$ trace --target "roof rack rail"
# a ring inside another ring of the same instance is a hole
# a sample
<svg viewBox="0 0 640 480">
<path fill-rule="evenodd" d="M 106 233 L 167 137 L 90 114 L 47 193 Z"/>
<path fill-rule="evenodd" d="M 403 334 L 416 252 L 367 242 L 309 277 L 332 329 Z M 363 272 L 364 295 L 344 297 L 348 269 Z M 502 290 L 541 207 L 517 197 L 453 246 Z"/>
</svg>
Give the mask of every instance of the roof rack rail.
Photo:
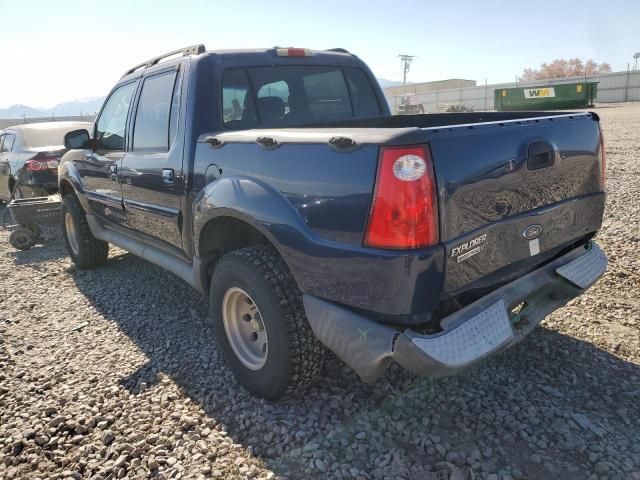
<svg viewBox="0 0 640 480">
<path fill-rule="evenodd" d="M 332 48 L 330 49 L 325 50 L 327 51 L 340 53 L 350 54 L 352 53 L 343 48 Z"/>
<path fill-rule="evenodd" d="M 161 60 L 170 56 L 181 54 L 184 56 L 193 55 L 198 55 L 204 53 L 206 49 L 204 44 L 196 44 L 166 53 L 162 55 L 153 58 L 135 66 L 127 70 L 123 76 L 123 77 L 128 75 L 132 73 L 141 68 L 147 68 L 157 64 Z"/>
</svg>

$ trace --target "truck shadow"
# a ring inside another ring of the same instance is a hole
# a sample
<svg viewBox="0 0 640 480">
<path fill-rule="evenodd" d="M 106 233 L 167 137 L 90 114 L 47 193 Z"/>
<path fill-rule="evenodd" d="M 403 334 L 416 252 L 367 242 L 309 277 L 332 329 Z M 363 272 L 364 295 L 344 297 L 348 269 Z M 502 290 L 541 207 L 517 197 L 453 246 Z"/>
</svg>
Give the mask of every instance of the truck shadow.
<svg viewBox="0 0 640 480">
<path fill-rule="evenodd" d="M 371 387 L 364 384 L 336 358 L 330 359 L 318 383 L 299 400 L 273 403 L 254 398 L 236 383 L 218 351 L 203 297 L 174 276 L 133 256 L 125 255 L 111 259 L 100 275 L 71 270 L 76 285 L 107 320 L 112 321 L 148 356 L 148 362 L 121 380 L 121 385 L 135 395 L 167 376 L 218 425 L 223 424 L 228 435 L 260 459 L 277 474 L 297 478 L 327 478 L 322 471 L 335 462 L 345 465 L 347 479 L 352 468 L 378 478 L 373 474 L 431 479 L 457 468 L 489 472 L 521 472 L 524 478 L 586 478 L 592 469 L 589 457 L 606 460 L 606 445 L 623 440 L 633 445 L 640 442 L 639 396 L 640 366 L 620 359 L 588 343 L 542 327 L 520 345 L 460 375 L 441 379 L 419 379 L 395 367 Z"/>
</svg>

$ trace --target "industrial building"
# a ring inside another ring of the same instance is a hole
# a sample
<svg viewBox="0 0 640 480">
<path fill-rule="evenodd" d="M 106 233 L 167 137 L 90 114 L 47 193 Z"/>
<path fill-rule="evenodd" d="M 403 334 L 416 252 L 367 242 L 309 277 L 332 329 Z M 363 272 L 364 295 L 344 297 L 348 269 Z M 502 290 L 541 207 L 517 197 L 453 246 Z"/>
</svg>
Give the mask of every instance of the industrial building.
<svg viewBox="0 0 640 480">
<path fill-rule="evenodd" d="M 474 87 L 478 84 L 475 80 L 459 79 L 447 79 L 443 80 L 408 84 L 405 86 L 402 85 L 384 88 L 385 96 L 390 97 L 407 94 L 418 94 L 431 91 L 467 87 Z"/>
</svg>

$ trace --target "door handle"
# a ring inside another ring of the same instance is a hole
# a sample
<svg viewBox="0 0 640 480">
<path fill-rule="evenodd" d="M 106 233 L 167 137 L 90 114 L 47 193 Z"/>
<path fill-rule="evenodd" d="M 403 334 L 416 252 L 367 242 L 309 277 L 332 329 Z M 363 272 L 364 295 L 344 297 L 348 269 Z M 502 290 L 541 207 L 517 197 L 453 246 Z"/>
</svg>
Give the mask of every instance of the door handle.
<svg viewBox="0 0 640 480">
<path fill-rule="evenodd" d="M 175 176 L 174 170 L 172 169 L 163 169 L 162 172 L 162 179 L 164 183 L 169 183 L 167 184 L 173 183 Z"/>
<path fill-rule="evenodd" d="M 109 171 L 111 179 L 114 181 L 117 179 L 117 165 L 113 164 L 109 166 Z"/>
</svg>

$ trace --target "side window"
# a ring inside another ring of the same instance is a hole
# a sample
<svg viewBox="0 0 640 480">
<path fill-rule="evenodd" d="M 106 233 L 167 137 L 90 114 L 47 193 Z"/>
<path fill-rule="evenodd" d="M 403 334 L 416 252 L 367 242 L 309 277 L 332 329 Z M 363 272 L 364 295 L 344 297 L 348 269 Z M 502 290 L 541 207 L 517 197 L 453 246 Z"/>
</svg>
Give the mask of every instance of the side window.
<svg viewBox="0 0 640 480">
<path fill-rule="evenodd" d="M 0 153 L 3 152 L 5 152 L 4 148 L 4 144 L 3 144 L 5 136 L 6 135 L 0 135 Z"/>
<path fill-rule="evenodd" d="M 340 70 L 334 69 L 329 71 L 303 76 L 303 82 L 309 103 L 309 110 L 316 119 L 328 120 L 335 119 L 344 119 L 352 116 L 352 110 L 349 95 L 343 74 Z"/>
<path fill-rule="evenodd" d="M 176 70 L 166 73 L 147 77 L 144 81 L 136 112 L 134 125 L 132 149 L 137 150 L 168 151 L 169 147 L 169 134 L 170 114 L 176 76 Z"/>
<path fill-rule="evenodd" d="M 249 84 L 249 81 L 245 70 L 240 68 L 232 68 L 224 71 L 222 85 L 222 93 L 223 127 L 230 129 L 239 129 L 252 128 L 257 125 L 257 121 L 256 112 Z"/>
<path fill-rule="evenodd" d="M 124 150 L 124 140 L 127 115 L 136 84 L 137 83 L 133 82 L 120 87 L 112 93 L 103 109 L 96 126 L 96 146 L 98 150 L 104 150 L 117 151 Z"/>
<path fill-rule="evenodd" d="M 5 134 L 4 137 L 4 142 L 0 137 L 0 144 L 2 144 L 1 150 L 0 151 L 5 152 L 9 152 L 12 150 L 15 138 L 16 137 L 12 134 Z"/>
<path fill-rule="evenodd" d="M 362 69 L 353 67 L 345 67 L 344 71 L 349 87 L 354 110 L 354 115 L 357 117 L 375 116 L 381 114 L 380 106 L 377 100 L 370 82 Z"/>
</svg>

